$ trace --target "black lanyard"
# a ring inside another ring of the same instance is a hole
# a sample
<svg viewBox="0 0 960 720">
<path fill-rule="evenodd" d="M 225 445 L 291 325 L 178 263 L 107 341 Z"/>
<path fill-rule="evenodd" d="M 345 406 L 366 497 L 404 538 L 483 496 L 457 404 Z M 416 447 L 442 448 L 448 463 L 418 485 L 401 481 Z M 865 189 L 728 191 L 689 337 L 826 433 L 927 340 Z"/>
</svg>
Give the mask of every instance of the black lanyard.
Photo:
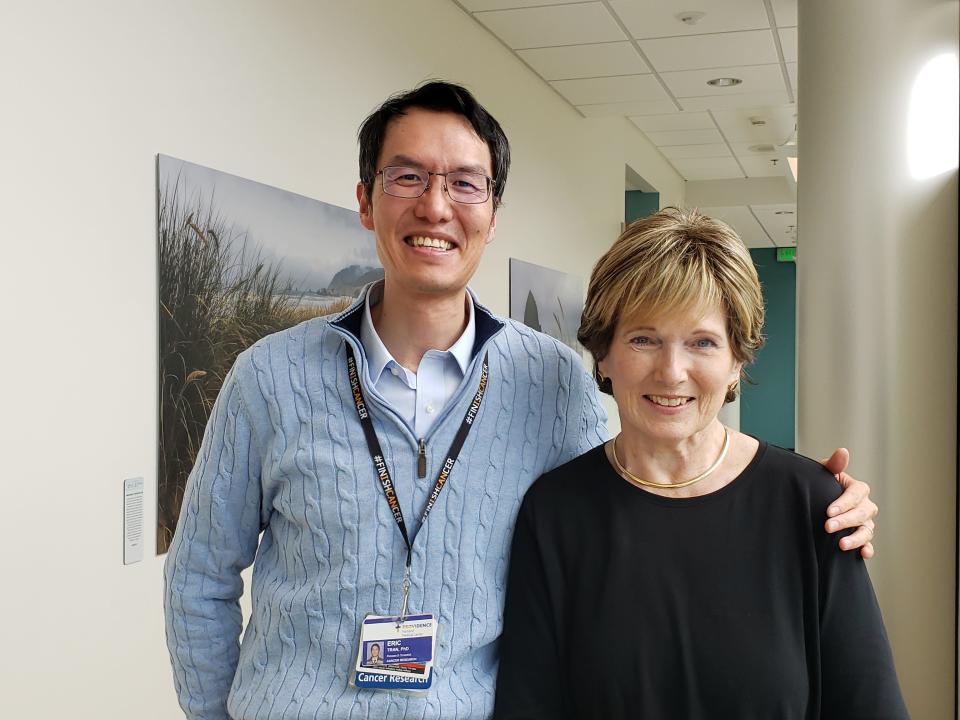
<svg viewBox="0 0 960 720">
<path fill-rule="evenodd" d="M 408 577 L 412 560 L 412 541 L 408 533 L 389 470 L 383 457 L 382 450 L 366 405 L 360 384 L 356 361 L 351 345 L 346 343 L 347 365 L 351 389 L 354 401 L 376 472 L 389 508 L 407 546 L 406 573 Z M 485 354 L 478 387 L 442 465 L 433 489 L 421 516 L 420 529 L 424 525 L 453 468 L 478 412 L 485 393 L 488 379 L 488 356 Z"/>
</svg>

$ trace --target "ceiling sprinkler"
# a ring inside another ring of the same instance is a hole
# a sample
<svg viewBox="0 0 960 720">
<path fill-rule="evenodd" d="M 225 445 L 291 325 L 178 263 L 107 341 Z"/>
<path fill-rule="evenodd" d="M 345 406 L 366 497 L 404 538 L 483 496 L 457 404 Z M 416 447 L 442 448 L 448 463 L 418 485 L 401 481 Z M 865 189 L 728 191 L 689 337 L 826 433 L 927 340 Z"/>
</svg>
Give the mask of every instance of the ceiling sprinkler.
<svg viewBox="0 0 960 720">
<path fill-rule="evenodd" d="M 677 14 L 675 17 L 681 22 L 689 26 L 695 25 L 705 16 L 705 12 L 693 11 L 685 11 Z"/>
</svg>

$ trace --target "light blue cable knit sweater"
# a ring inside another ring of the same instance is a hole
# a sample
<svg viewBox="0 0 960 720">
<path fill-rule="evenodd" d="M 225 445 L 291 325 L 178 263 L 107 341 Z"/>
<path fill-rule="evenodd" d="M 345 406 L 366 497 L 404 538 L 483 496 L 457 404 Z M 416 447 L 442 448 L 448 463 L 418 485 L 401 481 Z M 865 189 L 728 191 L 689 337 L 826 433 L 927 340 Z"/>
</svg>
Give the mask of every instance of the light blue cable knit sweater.
<svg viewBox="0 0 960 720">
<path fill-rule="evenodd" d="M 605 440 L 605 419 L 592 380 L 569 348 L 514 321 L 498 319 L 477 303 L 477 343 L 465 380 L 426 438 L 427 478 L 416 478 L 418 441 L 372 387 L 358 336 L 363 298 L 333 320 L 317 319 L 265 338 L 239 356 L 214 407 L 196 465 L 190 477 L 176 534 L 167 556 L 165 604 L 167 636 L 180 703 L 189 718 L 250 720 L 323 718 L 487 718 L 492 711 L 509 545 L 521 497 L 538 476 Z M 363 615 L 398 613 L 406 548 L 382 494 L 351 396 L 344 355 L 347 341 L 354 347 L 367 401 L 411 536 L 419 529 L 418 517 L 433 487 L 440 465 L 477 387 L 483 354 L 489 352 L 490 374 L 486 396 L 457 463 L 430 516 L 414 541 L 410 611 L 435 613 L 440 625 L 433 686 L 425 696 L 358 690 L 348 684 Z M 253 563 L 252 615 L 240 646 L 240 571 Z"/>
</svg>

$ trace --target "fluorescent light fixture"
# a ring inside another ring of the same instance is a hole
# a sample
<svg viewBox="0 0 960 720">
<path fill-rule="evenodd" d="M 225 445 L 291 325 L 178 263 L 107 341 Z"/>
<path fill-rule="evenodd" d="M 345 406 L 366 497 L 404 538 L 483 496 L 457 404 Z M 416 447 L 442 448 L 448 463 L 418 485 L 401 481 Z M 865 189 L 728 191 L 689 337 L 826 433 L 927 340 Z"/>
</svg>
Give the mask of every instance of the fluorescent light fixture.
<svg viewBox="0 0 960 720">
<path fill-rule="evenodd" d="M 776 148 L 778 158 L 781 162 L 786 177 L 794 193 L 796 192 L 798 173 L 798 144 L 791 144 L 787 145 L 781 145 Z"/>
<path fill-rule="evenodd" d="M 777 156 L 783 163 L 784 168 L 789 170 L 785 174 L 795 194 L 798 175 L 798 146 L 799 140 L 797 123 L 795 123 L 793 131 L 787 139 L 776 147 Z"/>
<path fill-rule="evenodd" d="M 716 87 L 726 87 L 735 86 L 741 84 L 742 80 L 738 78 L 728 77 L 721 77 L 719 78 L 715 78 L 707 81 L 707 84 Z"/>
</svg>

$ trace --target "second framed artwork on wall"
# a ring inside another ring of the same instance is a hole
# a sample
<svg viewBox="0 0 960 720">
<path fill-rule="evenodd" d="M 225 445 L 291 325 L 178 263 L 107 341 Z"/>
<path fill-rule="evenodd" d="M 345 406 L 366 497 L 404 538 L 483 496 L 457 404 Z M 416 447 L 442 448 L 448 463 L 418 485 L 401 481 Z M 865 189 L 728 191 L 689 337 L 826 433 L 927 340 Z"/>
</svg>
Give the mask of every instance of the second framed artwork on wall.
<svg viewBox="0 0 960 720">
<path fill-rule="evenodd" d="M 581 355 L 583 349 L 577 339 L 577 333 L 584 304 L 583 284 L 580 277 L 557 270 L 512 258 L 509 262 L 510 276 L 510 317 L 569 346 Z"/>
</svg>

